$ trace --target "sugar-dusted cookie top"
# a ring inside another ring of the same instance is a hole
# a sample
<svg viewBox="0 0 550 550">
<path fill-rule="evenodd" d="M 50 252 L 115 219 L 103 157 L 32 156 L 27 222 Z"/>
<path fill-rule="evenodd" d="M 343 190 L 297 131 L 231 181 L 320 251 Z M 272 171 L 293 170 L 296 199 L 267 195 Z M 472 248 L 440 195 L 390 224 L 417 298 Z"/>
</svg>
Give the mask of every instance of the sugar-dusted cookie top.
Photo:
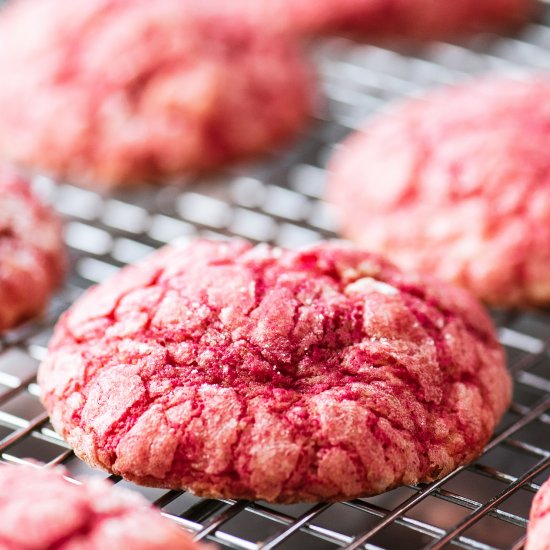
<svg viewBox="0 0 550 550">
<path fill-rule="evenodd" d="M 478 455 L 509 403 L 511 385 L 492 323 L 480 305 L 465 291 L 425 278 L 405 274 L 378 256 L 342 242 L 326 242 L 298 251 L 251 245 L 243 241 L 217 242 L 199 240 L 181 247 L 169 246 L 89 291 L 60 319 L 46 359 L 39 371 L 42 398 L 56 429 L 86 462 L 145 485 L 189 489 L 203 496 L 256 499 L 285 502 L 345 499 L 382 492 L 397 485 L 435 480 Z"/>
</svg>

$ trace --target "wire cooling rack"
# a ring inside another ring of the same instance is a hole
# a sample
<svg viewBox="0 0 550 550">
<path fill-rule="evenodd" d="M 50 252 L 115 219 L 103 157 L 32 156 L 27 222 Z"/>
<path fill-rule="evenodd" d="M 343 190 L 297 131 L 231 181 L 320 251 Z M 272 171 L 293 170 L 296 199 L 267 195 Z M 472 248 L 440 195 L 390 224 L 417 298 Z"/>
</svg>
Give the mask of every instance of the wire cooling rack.
<svg viewBox="0 0 550 550">
<path fill-rule="evenodd" d="M 66 241 L 72 256 L 72 274 L 45 318 L 3 335 L 0 341 L 0 459 L 6 462 L 26 462 L 33 458 L 50 465 L 64 464 L 72 475 L 107 476 L 82 464 L 54 432 L 39 402 L 35 376 L 57 318 L 90 284 L 99 282 L 125 264 L 134 261 L 176 237 L 202 235 L 213 237 L 238 236 L 292 247 L 335 235 L 335 228 L 322 197 L 326 160 L 337 142 L 363 121 L 373 110 L 400 96 L 414 95 L 427 88 L 460 80 L 472 74 L 496 70 L 550 69 L 550 8 L 543 10 L 540 20 L 513 38 L 482 35 L 464 45 L 435 43 L 407 55 L 383 48 L 362 46 L 338 39 L 327 42 L 315 52 L 328 105 L 305 134 L 290 147 L 256 163 L 236 168 L 208 181 L 190 181 L 186 187 L 147 188 L 106 197 L 66 184 L 57 184 L 41 176 L 33 182 L 66 218 Z M 196 538 L 212 540 L 223 547 L 251 550 L 275 548 L 358 548 L 377 549 L 428 548 L 519 549 L 523 545 L 530 503 L 540 484 L 550 475 L 550 314 L 545 312 L 493 312 L 515 381 L 514 402 L 482 456 L 474 464 L 461 468 L 434 484 L 399 488 L 381 496 L 334 504 L 278 506 L 260 502 L 200 499 L 188 493 L 136 487 L 115 477 L 114 482 L 136 488 L 159 507 L 163 514 L 195 534 Z"/>
</svg>

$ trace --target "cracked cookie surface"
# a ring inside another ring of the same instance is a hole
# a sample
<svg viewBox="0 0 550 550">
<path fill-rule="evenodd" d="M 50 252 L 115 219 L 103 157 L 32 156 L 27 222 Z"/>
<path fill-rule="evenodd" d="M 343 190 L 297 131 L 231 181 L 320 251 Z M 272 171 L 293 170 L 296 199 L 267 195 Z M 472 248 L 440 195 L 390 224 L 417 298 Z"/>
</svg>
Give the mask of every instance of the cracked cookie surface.
<svg viewBox="0 0 550 550">
<path fill-rule="evenodd" d="M 431 274 L 464 287 L 488 303 L 507 306 L 548 304 L 550 300 L 550 158 L 547 147 L 550 131 L 550 78 L 531 76 L 518 81 L 495 76 L 431 93 L 419 100 L 405 102 L 371 120 L 362 131 L 351 136 L 332 160 L 327 197 L 339 210 L 344 235 L 370 249 L 384 254 L 404 269 Z"/>
<path fill-rule="evenodd" d="M 53 211 L 43 204 L 30 190 L 29 182 L 13 173 L 8 169 L 0 169 L 0 330 L 9 329 L 26 320 L 39 314 L 43 311 L 55 289 L 61 281 L 65 268 L 65 255 L 60 221 Z"/>
<path fill-rule="evenodd" d="M 282 502 L 338 500 L 379 493 L 400 484 L 430 481 L 477 457 L 509 402 L 511 385 L 491 321 L 479 304 L 463 290 L 403 273 L 379 257 L 342 242 L 327 242 L 297 251 L 251 245 L 243 241 L 217 242 L 199 240 L 183 246 L 168 246 L 87 293 L 61 319 L 39 373 L 42 397 L 55 428 L 87 463 L 145 485 L 189 489 L 202 496 L 259 499 Z"/>
<path fill-rule="evenodd" d="M 3 46 L 0 55 L 0 69 L 11 77 L 0 82 L 0 152 L 12 161 L 87 185 L 135 185 L 147 180 L 162 181 L 196 170 L 209 170 L 221 164 L 271 149 L 299 131 L 306 123 L 313 106 L 314 86 L 311 67 L 295 42 L 250 26 L 238 19 L 201 13 L 200 3 L 175 0 L 99 0 L 82 5 L 64 0 L 16 0 L 0 12 L 0 32 Z"/>
<path fill-rule="evenodd" d="M 0 547 L 4 550 L 124 550 L 130 548 L 134 550 L 195 550 L 210 548 L 191 541 L 191 537 L 153 510 L 149 503 L 138 493 L 112 486 L 109 482 L 94 478 L 81 480 L 82 484 L 75 484 L 64 479 L 64 469 L 40 469 L 28 466 L 0 465 L 0 518 Z"/>
</svg>

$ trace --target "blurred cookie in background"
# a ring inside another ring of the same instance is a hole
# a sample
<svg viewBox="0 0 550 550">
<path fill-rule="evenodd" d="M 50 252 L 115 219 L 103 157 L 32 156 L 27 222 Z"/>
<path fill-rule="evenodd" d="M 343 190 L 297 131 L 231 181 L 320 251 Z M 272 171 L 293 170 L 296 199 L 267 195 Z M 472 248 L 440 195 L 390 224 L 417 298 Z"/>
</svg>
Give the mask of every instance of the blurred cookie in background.
<svg viewBox="0 0 550 550">
<path fill-rule="evenodd" d="M 536 13 L 536 3 L 532 0 L 464 0 L 453 2 L 437 0 L 264 0 L 234 0 L 228 3 L 223 0 L 208 0 L 228 11 L 238 11 L 265 25 L 277 27 L 304 34 L 325 34 L 345 32 L 361 35 L 365 38 L 418 39 L 422 40 L 451 38 L 477 32 L 504 31 L 516 28 L 531 18 Z"/>
<path fill-rule="evenodd" d="M 327 197 L 338 207 L 343 235 L 375 251 L 386 254 L 402 268 L 432 274 L 467 288 L 488 303 L 507 306 L 548 304 L 550 300 L 550 89 L 550 77 L 533 76 L 519 80 L 496 76 L 434 92 L 419 100 L 408 101 L 369 121 L 362 131 L 348 138 L 332 160 Z"/>
<path fill-rule="evenodd" d="M 42 313 L 55 289 L 61 282 L 65 268 L 65 254 L 60 219 L 31 192 L 28 181 L 3 167 L 0 171 L 0 330 L 11 328 L 24 321 Z"/>
<path fill-rule="evenodd" d="M 0 70 L 7 76 L 0 84 L 0 153 L 14 162 L 79 183 L 106 186 L 130 185 L 146 180 L 164 180 L 191 170 L 207 170 L 233 160 L 270 149 L 298 132 L 305 124 L 313 106 L 315 93 L 311 69 L 295 41 L 268 33 L 233 17 L 203 13 L 199 2 L 175 0 L 101 0 L 83 5 L 67 0 L 15 0 L 3 9 L 0 16 L 1 51 Z"/>
<path fill-rule="evenodd" d="M 530 514 L 525 550 L 550 550 L 550 479 L 548 479 L 540 488 L 534 498 Z"/>
<path fill-rule="evenodd" d="M 93 550 L 97 549 L 120 550 L 200 550 L 214 547 L 193 542 L 190 536 L 157 513 L 142 496 L 131 491 L 112 486 L 110 482 L 95 478 L 83 479 L 76 483 L 65 478 L 65 471 L 61 468 L 52 469 L 0 464 L 0 484 L 3 493 L 0 502 L 0 539 L 4 550 L 38 550 L 42 549 L 75 550 Z"/>
</svg>

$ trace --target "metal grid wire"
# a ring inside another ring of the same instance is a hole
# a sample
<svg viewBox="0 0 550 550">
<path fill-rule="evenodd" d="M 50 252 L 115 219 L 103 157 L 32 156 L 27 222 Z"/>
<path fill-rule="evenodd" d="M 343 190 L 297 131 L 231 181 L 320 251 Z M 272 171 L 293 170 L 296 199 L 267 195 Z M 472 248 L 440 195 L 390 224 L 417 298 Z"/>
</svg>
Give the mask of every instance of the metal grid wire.
<svg viewBox="0 0 550 550">
<path fill-rule="evenodd" d="M 0 458 L 6 462 L 26 462 L 32 458 L 50 464 L 64 464 L 72 475 L 103 475 L 80 462 L 53 430 L 39 402 L 35 376 L 57 317 L 91 284 L 102 280 L 121 266 L 139 258 L 176 237 L 200 234 L 212 237 L 234 235 L 291 247 L 334 235 L 335 229 L 322 197 L 326 160 L 337 142 L 390 99 L 417 94 L 428 87 L 461 80 L 471 74 L 496 70 L 550 69 L 550 6 L 538 21 L 513 38 L 482 35 L 464 45 L 436 43 L 406 55 L 379 47 L 368 47 L 335 38 L 315 51 L 328 104 L 310 129 L 291 146 L 259 162 L 235 168 L 210 181 L 192 181 L 185 187 L 148 188 L 106 197 L 66 184 L 56 184 L 45 177 L 36 178 L 35 187 L 49 199 L 67 220 L 66 241 L 72 253 L 73 272 L 45 318 L 3 335 L 0 340 Z M 536 489 L 550 474 L 550 313 L 534 312 L 493 312 L 501 342 L 506 346 L 515 384 L 513 404 L 484 453 L 474 464 L 460 468 L 435 484 L 400 488 L 380 496 L 335 504 L 279 506 L 265 503 L 202 499 L 185 492 L 140 488 L 114 477 L 115 482 L 135 488 L 158 506 L 167 517 L 195 533 L 197 539 L 210 539 L 223 547 L 254 550 L 260 548 L 427 548 L 520 549 L 523 543 L 530 504 Z"/>
</svg>

